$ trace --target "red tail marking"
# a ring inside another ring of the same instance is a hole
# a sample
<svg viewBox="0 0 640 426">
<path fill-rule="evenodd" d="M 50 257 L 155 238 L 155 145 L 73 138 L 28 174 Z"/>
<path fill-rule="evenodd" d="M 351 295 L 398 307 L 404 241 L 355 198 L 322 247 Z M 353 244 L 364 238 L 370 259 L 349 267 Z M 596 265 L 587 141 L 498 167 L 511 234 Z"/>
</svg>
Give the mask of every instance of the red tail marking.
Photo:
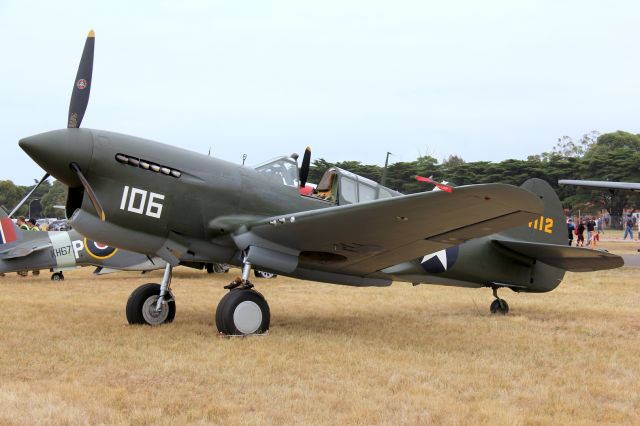
<svg viewBox="0 0 640 426">
<path fill-rule="evenodd" d="M 438 188 L 443 191 L 450 193 L 454 192 L 453 191 L 453 187 L 443 184 L 437 182 L 432 179 L 420 176 L 416 176 L 416 180 L 433 184 Z"/>
<path fill-rule="evenodd" d="M 0 238 L 2 243 L 9 243 L 17 240 L 17 236 L 14 225 L 11 219 L 7 217 L 0 220 Z"/>
</svg>

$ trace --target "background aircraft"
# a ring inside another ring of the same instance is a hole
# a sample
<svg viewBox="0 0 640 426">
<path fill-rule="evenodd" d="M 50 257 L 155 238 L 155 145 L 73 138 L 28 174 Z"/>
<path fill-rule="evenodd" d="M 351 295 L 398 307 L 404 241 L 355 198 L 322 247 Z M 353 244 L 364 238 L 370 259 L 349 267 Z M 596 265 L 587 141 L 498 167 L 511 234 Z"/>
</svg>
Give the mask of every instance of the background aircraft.
<svg viewBox="0 0 640 426">
<path fill-rule="evenodd" d="M 560 180 L 557 182 L 561 185 L 569 185 L 585 187 L 590 188 L 600 189 L 619 190 L 628 190 L 633 191 L 640 192 L 640 183 L 624 182 L 593 181 L 587 180 Z"/>
<path fill-rule="evenodd" d="M 87 40 L 72 93 L 67 128 L 22 139 L 19 144 L 34 161 L 69 187 L 66 208 L 74 228 L 93 239 L 130 250 L 159 256 L 167 262 L 162 283 L 142 285 L 132 293 L 127 303 L 126 312 L 129 323 L 161 324 L 172 321 L 175 315 L 175 300 L 170 290 L 172 267 L 184 262 L 226 262 L 242 267 L 242 276 L 226 287 L 232 290 L 222 298 L 216 311 L 216 324 L 219 331 L 228 334 L 252 334 L 267 331 L 271 315 L 267 302 L 248 280 L 250 271 L 255 266 L 267 271 L 316 281 L 361 286 L 389 286 L 393 277 L 387 268 L 456 246 L 471 239 L 493 234 L 533 221 L 544 214 L 544 204 L 537 195 L 525 189 L 499 184 L 462 186 L 449 193 L 443 191 L 403 195 L 355 175 L 328 170 L 311 195 L 301 195 L 299 188 L 305 187 L 309 164 L 306 157 L 299 171 L 295 158 L 280 158 L 253 169 L 144 139 L 111 132 L 79 128 L 88 102 L 92 69 L 94 37 L 92 31 Z M 523 244 L 506 240 L 500 243 L 508 251 L 525 250 Z M 494 290 L 503 283 L 493 283 Z"/>
<path fill-rule="evenodd" d="M 19 229 L 8 216 L 4 210 L 0 207 L 0 273 L 15 272 L 48 269 L 53 271 L 52 280 L 64 280 L 63 270 L 72 269 L 78 266 L 97 266 L 96 273 L 101 274 L 123 270 L 130 271 L 149 271 L 165 267 L 166 262 L 159 257 L 149 257 L 145 255 L 115 248 L 94 241 L 84 237 L 74 230 L 66 231 L 28 231 Z"/>
</svg>

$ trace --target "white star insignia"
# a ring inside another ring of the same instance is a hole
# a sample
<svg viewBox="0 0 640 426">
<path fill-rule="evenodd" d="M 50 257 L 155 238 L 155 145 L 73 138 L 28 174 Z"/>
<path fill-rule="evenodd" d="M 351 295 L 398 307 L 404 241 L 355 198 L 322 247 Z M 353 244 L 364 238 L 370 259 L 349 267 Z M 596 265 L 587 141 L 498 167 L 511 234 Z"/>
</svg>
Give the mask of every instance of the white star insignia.
<svg viewBox="0 0 640 426">
<path fill-rule="evenodd" d="M 431 259 L 435 257 L 437 257 L 444 268 L 445 272 L 447 269 L 447 257 L 446 250 L 442 250 L 435 253 L 429 254 L 425 256 L 424 257 L 421 263 L 424 263 Z"/>
</svg>

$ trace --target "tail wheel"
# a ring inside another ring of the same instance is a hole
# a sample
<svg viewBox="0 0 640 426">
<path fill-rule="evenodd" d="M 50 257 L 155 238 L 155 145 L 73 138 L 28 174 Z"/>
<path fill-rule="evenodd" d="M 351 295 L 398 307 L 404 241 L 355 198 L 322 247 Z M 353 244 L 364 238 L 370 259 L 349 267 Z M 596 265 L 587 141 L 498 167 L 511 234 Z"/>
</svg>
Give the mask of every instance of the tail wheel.
<svg viewBox="0 0 640 426">
<path fill-rule="evenodd" d="M 264 333 L 269 329 L 270 321 L 270 310 L 268 304 L 262 294 L 252 289 L 240 288 L 236 288 L 227 293 L 219 302 L 216 312 L 216 325 L 219 332 L 228 335 L 247 335 Z"/>
<path fill-rule="evenodd" d="M 168 301 L 162 304 L 159 311 L 156 310 L 156 306 L 160 293 L 160 284 L 150 283 L 141 286 L 134 290 L 127 301 L 126 310 L 127 320 L 129 324 L 137 324 L 158 325 L 172 322 L 175 317 L 176 309 L 175 301 L 170 293 L 167 294 Z"/>
</svg>

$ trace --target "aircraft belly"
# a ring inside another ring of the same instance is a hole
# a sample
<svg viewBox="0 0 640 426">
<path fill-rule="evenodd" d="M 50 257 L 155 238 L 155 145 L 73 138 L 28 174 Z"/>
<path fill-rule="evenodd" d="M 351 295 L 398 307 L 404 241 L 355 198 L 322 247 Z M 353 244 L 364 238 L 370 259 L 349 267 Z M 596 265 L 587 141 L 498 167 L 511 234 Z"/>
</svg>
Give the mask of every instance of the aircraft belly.
<svg viewBox="0 0 640 426">
<path fill-rule="evenodd" d="M 408 262 L 391 267 L 381 271 L 388 274 L 398 281 L 426 283 L 466 287 L 479 287 L 498 283 L 523 288 L 529 285 L 531 280 L 533 263 L 517 262 L 504 256 L 494 248 L 489 239 L 482 238 L 469 241 L 461 245 L 432 253 L 426 253 L 424 257 L 412 262 Z"/>
</svg>

